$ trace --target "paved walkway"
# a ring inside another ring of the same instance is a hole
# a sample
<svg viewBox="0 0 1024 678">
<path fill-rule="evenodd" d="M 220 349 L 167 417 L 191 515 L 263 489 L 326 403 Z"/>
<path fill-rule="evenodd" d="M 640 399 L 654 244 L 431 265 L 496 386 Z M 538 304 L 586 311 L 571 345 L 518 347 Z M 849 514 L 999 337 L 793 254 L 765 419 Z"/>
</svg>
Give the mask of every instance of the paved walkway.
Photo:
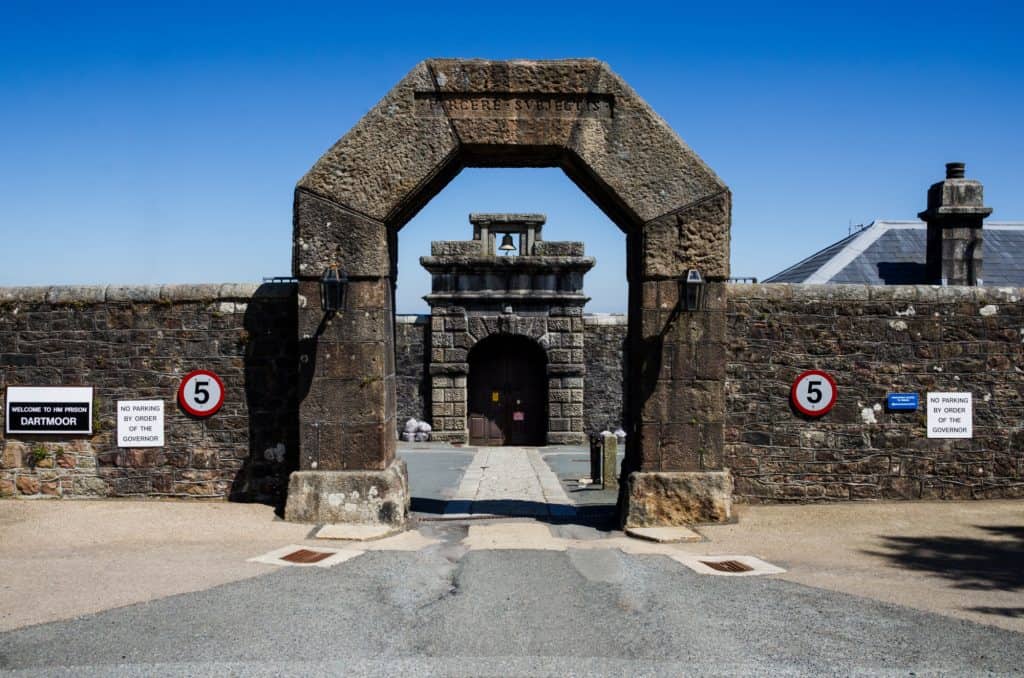
<svg viewBox="0 0 1024 678">
<path fill-rule="evenodd" d="M 543 460 L 536 449 L 516 447 L 482 447 L 477 451 L 465 472 L 455 495 L 445 508 L 445 516 L 449 518 L 503 516 L 571 518 L 576 512 L 557 477 Z"/>
</svg>

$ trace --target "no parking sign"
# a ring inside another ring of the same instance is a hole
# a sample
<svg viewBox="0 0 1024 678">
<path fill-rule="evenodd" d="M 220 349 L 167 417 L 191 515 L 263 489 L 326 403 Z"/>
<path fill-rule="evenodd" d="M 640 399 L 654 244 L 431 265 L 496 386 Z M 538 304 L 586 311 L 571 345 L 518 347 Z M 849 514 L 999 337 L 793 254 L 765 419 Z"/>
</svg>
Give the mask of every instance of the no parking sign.
<svg viewBox="0 0 1024 678">
<path fill-rule="evenodd" d="M 808 416 L 816 417 L 824 415 L 832 409 L 835 403 L 837 392 L 836 384 L 833 378 L 825 372 L 818 370 L 810 370 L 802 373 L 794 380 L 791 390 L 791 401 L 798 411 Z"/>
<path fill-rule="evenodd" d="M 207 417 L 217 412 L 223 404 L 225 390 L 222 380 L 214 373 L 207 370 L 196 370 L 186 375 L 181 382 L 178 392 L 178 400 L 183 409 L 191 415 L 199 417 Z"/>
</svg>

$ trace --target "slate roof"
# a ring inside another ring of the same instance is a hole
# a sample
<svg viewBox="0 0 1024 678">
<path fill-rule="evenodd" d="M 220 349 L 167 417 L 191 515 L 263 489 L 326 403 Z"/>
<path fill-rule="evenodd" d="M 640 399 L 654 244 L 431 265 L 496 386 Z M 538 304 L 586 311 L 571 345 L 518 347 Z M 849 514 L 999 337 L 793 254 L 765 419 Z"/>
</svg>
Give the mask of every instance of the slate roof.
<svg viewBox="0 0 1024 678">
<path fill-rule="evenodd" d="M 770 283 L 850 283 L 875 284 L 927 284 L 925 277 L 926 243 L 926 223 L 915 221 L 877 221 L 763 281 Z M 983 282 L 985 286 L 1024 286 L 1024 222 L 996 222 L 985 222 L 983 233 Z"/>
</svg>

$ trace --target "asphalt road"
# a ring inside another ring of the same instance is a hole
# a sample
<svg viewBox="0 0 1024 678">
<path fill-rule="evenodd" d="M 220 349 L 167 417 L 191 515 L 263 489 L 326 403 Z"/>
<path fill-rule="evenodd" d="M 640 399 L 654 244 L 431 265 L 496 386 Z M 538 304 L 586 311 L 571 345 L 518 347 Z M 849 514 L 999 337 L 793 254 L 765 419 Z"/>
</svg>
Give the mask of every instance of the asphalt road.
<svg viewBox="0 0 1024 678">
<path fill-rule="evenodd" d="M 281 568 L 259 577 L 60 622 L 27 627 L 0 635 L 0 670 L 29 675 L 537 675 L 810 675 L 1013 674 L 1024 668 L 1024 637 L 1011 632 L 768 577 L 731 578 L 699 575 L 663 556 L 628 555 L 616 550 L 527 551 L 467 551 L 459 544 L 466 527 L 447 523 L 433 528 L 446 541 L 418 552 L 371 552 L 331 568 Z"/>
</svg>

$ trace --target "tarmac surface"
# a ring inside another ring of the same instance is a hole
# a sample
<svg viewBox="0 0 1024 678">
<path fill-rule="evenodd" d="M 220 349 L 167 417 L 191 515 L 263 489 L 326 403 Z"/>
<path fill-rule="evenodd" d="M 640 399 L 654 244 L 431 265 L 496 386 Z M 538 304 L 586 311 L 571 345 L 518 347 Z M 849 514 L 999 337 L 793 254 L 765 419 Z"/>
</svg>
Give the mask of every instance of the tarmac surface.
<svg viewBox="0 0 1024 678">
<path fill-rule="evenodd" d="M 18 675 L 337 675 L 652 675 L 1017 674 L 1024 664 L 1024 501 L 769 506 L 739 506 L 737 524 L 699 527 L 704 543 L 660 544 L 628 538 L 599 521 L 609 490 L 584 490 L 572 479 L 587 473 L 581 452 L 537 450 L 577 512 L 573 517 L 547 514 L 494 519 L 504 507 L 519 515 L 523 500 L 479 497 L 488 514 L 447 514 L 480 450 L 433 448 L 403 451 L 419 511 L 412 531 L 369 543 L 313 540 L 314 526 L 284 523 L 266 506 L 219 503 L 136 501 L 5 501 L 0 509 L 0 670 Z M 759 558 L 786 571 L 773 575 L 717 576 L 702 573 L 697 563 L 714 555 Z M 248 560 L 291 545 L 343 554 L 332 567 L 269 565 Z M 478 487 L 501 486 L 484 472 Z"/>
</svg>

